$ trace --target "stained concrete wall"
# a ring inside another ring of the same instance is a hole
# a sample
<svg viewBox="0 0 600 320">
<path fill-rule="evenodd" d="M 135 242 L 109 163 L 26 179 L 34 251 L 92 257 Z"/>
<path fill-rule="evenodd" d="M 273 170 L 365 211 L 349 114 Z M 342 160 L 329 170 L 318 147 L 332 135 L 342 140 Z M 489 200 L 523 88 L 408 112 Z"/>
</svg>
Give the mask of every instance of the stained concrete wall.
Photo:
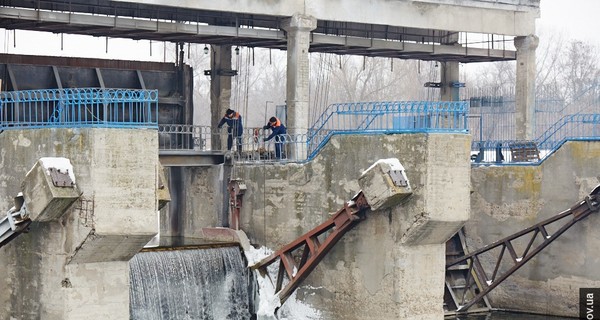
<svg viewBox="0 0 600 320">
<path fill-rule="evenodd" d="M 12 197 L 18 193 L 26 173 L 40 157 L 68 157 L 73 165 L 77 185 L 83 193 L 84 202 L 78 202 L 57 222 L 32 223 L 30 232 L 21 235 L 0 249 L 0 273 L 4 275 L 0 281 L 0 319 L 129 319 L 129 258 L 154 236 L 158 230 L 156 195 L 156 179 L 158 159 L 156 130 L 110 129 L 36 129 L 38 130 L 5 131 L 0 134 L 0 198 L 7 211 L 12 205 Z"/>
<path fill-rule="evenodd" d="M 227 181 L 224 165 L 216 166 L 192 167 L 173 167 L 166 170 L 170 188 L 171 200 L 160 212 L 160 237 L 178 237 L 203 238 L 202 227 L 219 227 L 226 223 L 224 215 L 227 203 L 228 195 L 223 181 Z"/>
<path fill-rule="evenodd" d="M 539 166 L 481 167 L 472 169 L 472 188 L 471 205 L 472 219 L 465 225 L 467 240 L 470 249 L 479 248 L 553 216 L 566 209 L 585 197 L 599 182 L 600 170 L 600 142 L 568 142 Z M 489 294 L 493 307 L 523 310 L 555 315 L 578 316 L 578 288 L 583 287 L 600 287 L 600 257 L 597 250 L 600 245 L 600 234 L 597 227 L 600 223 L 600 214 L 595 213 L 572 227 L 513 275 Z M 491 259 L 485 259 L 484 264 L 489 265 Z"/>
<path fill-rule="evenodd" d="M 335 136 L 314 161 L 303 165 L 294 164 L 267 166 L 245 166 L 237 168 L 238 174 L 247 184 L 241 218 L 241 226 L 253 243 L 277 249 L 310 230 L 329 218 L 329 214 L 336 211 L 359 190 L 357 180 L 361 173 L 377 160 L 394 157 L 399 159 L 404 166 L 414 192 L 405 204 L 390 210 L 369 213 L 366 220 L 344 236 L 309 277 L 298 291 L 298 297 L 321 311 L 324 319 L 441 319 L 444 282 L 445 250 L 444 242 L 469 218 L 469 135 L 408 134 L 403 135 L 352 136 Z"/>
</svg>

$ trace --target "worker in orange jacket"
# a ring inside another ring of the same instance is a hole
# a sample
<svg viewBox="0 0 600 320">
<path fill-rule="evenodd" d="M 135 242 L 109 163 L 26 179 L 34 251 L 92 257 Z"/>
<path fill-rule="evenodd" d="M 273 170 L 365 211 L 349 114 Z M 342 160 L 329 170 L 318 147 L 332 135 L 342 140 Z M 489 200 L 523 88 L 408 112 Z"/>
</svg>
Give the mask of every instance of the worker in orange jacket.
<svg viewBox="0 0 600 320">
<path fill-rule="evenodd" d="M 263 128 L 264 130 L 271 129 L 272 133 L 267 137 L 262 140 L 268 141 L 275 137 L 275 155 L 277 159 L 281 159 L 282 155 L 282 148 L 285 141 L 285 134 L 287 133 L 286 128 L 277 117 L 271 117 L 268 122 Z"/>
</svg>

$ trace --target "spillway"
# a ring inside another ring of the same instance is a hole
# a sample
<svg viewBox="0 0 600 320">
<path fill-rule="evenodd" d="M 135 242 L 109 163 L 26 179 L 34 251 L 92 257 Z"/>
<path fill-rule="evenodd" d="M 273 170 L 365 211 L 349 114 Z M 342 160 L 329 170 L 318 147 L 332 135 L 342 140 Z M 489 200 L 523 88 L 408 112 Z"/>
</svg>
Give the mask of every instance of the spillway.
<svg viewBox="0 0 600 320">
<path fill-rule="evenodd" d="M 135 255 L 130 262 L 130 311 L 131 319 L 149 320 L 170 319 L 225 319 L 240 320 L 251 319 L 254 312 L 255 288 L 253 276 L 247 267 L 239 247 L 216 248 L 185 250 L 168 250 L 141 252 Z"/>
</svg>

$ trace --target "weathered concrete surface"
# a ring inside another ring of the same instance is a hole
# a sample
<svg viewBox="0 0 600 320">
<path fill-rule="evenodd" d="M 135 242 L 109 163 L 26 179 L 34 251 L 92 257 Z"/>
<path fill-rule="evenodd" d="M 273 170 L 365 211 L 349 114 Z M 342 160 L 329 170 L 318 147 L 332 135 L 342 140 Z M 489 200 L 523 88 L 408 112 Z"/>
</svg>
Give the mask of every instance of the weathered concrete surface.
<svg viewBox="0 0 600 320">
<path fill-rule="evenodd" d="M 371 209 L 375 210 L 391 208 L 402 203 L 402 201 L 412 194 L 412 190 L 409 179 L 406 176 L 404 168 L 396 158 L 391 159 L 383 159 L 378 161 L 358 177 L 358 183 Z"/>
<path fill-rule="evenodd" d="M 309 49 L 311 40 L 311 36 L 310 32 L 317 27 L 317 20 L 311 16 L 297 13 L 290 18 L 283 20 L 281 28 L 285 30 L 287 34 L 287 62 L 286 103 L 287 107 L 286 116 L 287 116 L 286 123 L 289 133 L 293 135 L 305 134 L 309 126 L 309 114 L 305 111 L 309 109 L 310 68 Z M 296 147 L 294 144 L 290 147 Z"/>
<path fill-rule="evenodd" d="M 4 276 L 0 282 L 0 319 L 129 319 L 129 282 L 128 259 L 156 234 L 158 225 L 156 191 L 158 156 L 156 131 L 124 129 L 39 129 L 19 131 L 4 131 L 0 137 L 0 200 L 9 208 L 12 204 L 12 196 L 18 192 L 25 175 L 38 159 L 45 157 L 64 157 L 70 159 L 75 171 L 77 185 L 83 193 L 84 202 L 77 202 L 57 222 L 31 223 L 31 231 L 18 237 L 0 250 L 0 271 Z M 82 262 L 103 261 L 98 263 L 75 263 L 78 259 Z"/>
<path fill-rule="evenodd" d="M 226 186 L 223 182 L 224 176 L 224 165 L 219 166 L 203 167 L 169 168 L 168 176 L 171 196 L 171 202 L 160 211 L 160 231 L 161 237 L 178 237 L 203 238 L 202 227 L 220 227 L 223 223 L 223 207 L 228 196 Z"/>
<path fill-rule="evenodd" d="M 599 182 L 597 178 L 600 174 L 600 142 L 569 142 L 538 167 L 481 167 L 472 169 L 472 190 L 471 203 L 472 219 L 465 225 L 467 240 L 470 249 L 478 248 L 512 234 L 567 209 L 587 195 Z M 507 280 L 492 291 L 490 296 L 493 307 L 523 310 L 555 315 L 578 316 L 578 291 L 580 287 L 600 287 L 600 257 L 597 250 L 600 245 L 600 234 L 597 227 L 600 223 L 600 215 L 594 214 L 577 223 Z M 484 264 L 489 265 L 489 259 L 485 259 Z"/>
<path fill-rule="evenodd" d="M 252 243 L 276 249 L 300 236 L 329 218 L 329 213 L 336 211 L 359 190 L 357 179 L 363 171 L 380 159 L 398 158 L 404 167 L 414 193 L 403 205 L 390 210 L 370 212 L 365 220 L 343 238 L 307 279 L 303 287 L 298 290 L 298 296 L 322 312 L 324 319 L 442 319 L 443 313 L 442 306 L 445 262 L 444 243 L 469 217 L 469 147 L 470 139 L 469 135 L 423 134 L 402 135 L 368 136 L 335 136 L 315 160 L 305 165 L 290 164 L 270 166 L 238 167 L 237 172 L 247 185 L 241 217 L 242 224 Z M 413 234 L 410 229 L 422 221 L 421 233 Z"/>
<path fill-rule="evenodd" d="M 22 191 L 29 216 L 32 221 L 46 222 L 59 219 L 65 212 L 79 197 L 81 193 L 75 182 L 70 178 L 72 185 L 62 186 L 55 186 L 49 172 L 49 168 L 46 168 L 41 160 L 38 160 L 30 171 L 26 174 L 20 190 Z"/>
</svg>

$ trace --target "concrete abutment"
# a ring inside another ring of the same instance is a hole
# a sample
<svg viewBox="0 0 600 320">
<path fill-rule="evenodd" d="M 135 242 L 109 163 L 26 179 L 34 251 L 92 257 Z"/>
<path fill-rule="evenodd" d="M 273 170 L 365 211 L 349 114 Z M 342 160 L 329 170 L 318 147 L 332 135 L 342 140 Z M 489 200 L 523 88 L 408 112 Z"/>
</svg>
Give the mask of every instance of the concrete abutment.
<svg viewBox="0 0 600 320">
<path fill-rule="evenodd" d="M 0 193 L 6 205 L 12 203 L 11 196 L 17 193 L 26 174 L 41 157 L 63 157 L 70 160 L 81 196 L 59 219 L 46 222 L 32 222 L 29 233 L 21 235 L 0 250 L 0 269 L 5 276 L 0 283 L 1 319 L 28 319 L 32 318 L 51 319 L 129 319 L 129 271 L 128 260 L 142 248 L 158 231 L 157 175 L 159 166 L 156 130 L 120 129 L 39 129 L 4 131 L 0 136 L 2 179 Z M 35 198 L 27 201 L 35 202 Z"/>
</svg>

